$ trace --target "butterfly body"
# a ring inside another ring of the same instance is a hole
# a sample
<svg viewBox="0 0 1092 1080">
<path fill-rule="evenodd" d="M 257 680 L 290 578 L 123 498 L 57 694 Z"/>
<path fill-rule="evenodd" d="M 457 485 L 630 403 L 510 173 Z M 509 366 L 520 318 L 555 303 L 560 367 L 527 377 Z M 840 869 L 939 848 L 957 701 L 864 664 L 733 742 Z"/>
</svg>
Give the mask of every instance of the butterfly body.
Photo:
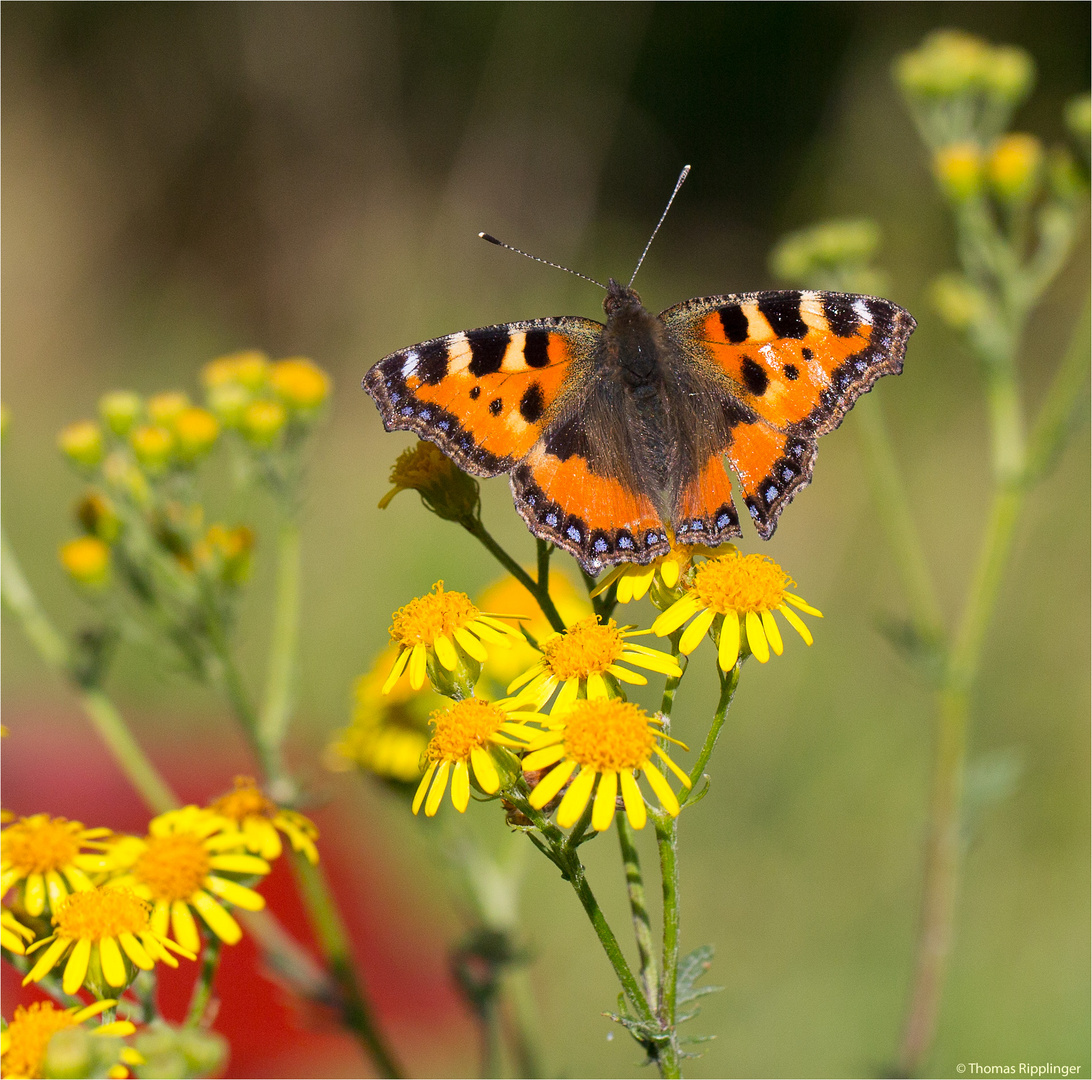
<svg viewBox="0 0 1092 1080">
<path fill-rule="evenodd" d="M 480 477 L 509 472 L 515 505 L 533 533 L 570 551 L 590 573 L 623 561 L 646 563 L 669 550 L 669 529 L 677 542 L 715 545 L 742 534 L 723 457 L 737 473 L 747 508 L 761 536 L 772 536 L 780 510 L 810 480 L 818 436 L 838 425 L 854 401 L 885 373 L 898 373 L 914 319 L 885 299 L 821 292 L 770 292 L 696 298 L 654 315 L 644 308 L 637 293 L 611 279 L 604 305 L 608 323 L 568 316 L 505 324 L 453 334 L 392 353 L 374 366 L 363 380 L 389 429 L 411 430 L 439 446 L 465 470 Z"/>
</svg>

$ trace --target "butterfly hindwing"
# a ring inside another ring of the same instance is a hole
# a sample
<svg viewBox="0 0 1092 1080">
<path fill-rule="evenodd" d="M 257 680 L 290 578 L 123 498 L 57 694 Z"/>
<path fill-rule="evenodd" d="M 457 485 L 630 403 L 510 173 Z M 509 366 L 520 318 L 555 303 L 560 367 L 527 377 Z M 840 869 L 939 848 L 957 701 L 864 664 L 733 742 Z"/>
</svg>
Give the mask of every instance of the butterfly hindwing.
<svg viewBox="0 0 1092 1080">
<path fill-rule="evenodd" d="M 434 339 L 388 355 L 368 372 L 363 384 L 380 409 L 386 430 L 410 430 L 434 443 L 466 471 L 485 478 L 509 471 L 537 442 L 562 396 L 576 392 L 587 377 L 591 354 L 603 328 L 600 323 L 577 317 L 560 317 L 491 326 Z"/>
<path fill-rule="evenodd" d="M 660 316 L 668 330 L 692 361 L 719 377 L 731 437 L 725 453 L 738 475 L 745 502 L 761 536 L 772 536 L 780 511 L 811 478 L 818 436 L 836 428 L 852 405 L 881 375 L 900 372 L 906 341 L 916 324 L 908 312 L 887 300 L 841 293 L 782 291 L 696 298 L 665 310 Z"/>
</svg>

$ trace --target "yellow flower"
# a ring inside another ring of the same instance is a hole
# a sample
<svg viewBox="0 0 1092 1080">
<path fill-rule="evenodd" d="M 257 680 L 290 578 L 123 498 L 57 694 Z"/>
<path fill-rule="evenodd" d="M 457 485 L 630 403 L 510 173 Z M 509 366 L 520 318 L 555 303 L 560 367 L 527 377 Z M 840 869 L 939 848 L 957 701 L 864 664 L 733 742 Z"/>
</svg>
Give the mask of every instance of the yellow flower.
<svg viewBox="0 0 1092 1080">
<path fill-rule="evenodd" d="M 554 633 L 551 624 L 527 589 L 511 575 L 505 575 L 481 593 L 476 602 L 484 610 L 511 612 L 522 614 L 520 625 L 534 640 L 540 642 Z M 501 692 L 518 676 L 539 660 L 541 653 L 525 638 L 514 642 L 511 649 L 491 653 L 483 666 L 482 675 L 493 683 Z M 576 588 L 566 573 L 553 569 L 549 579 L 549 594 L 565 626 L 570 626 L 593 613 L 586 590 Z"/>
<path fill-rule="evenodd" d="M 437 813 L 450 777 L 452 803 L 459 812 L 465 812 L 470 798 L 471 772 L 478 787 L 487 794 L 494 794 L 502 787 L 502 776 L 490 747 L 510 747 L 523 749 L 533 733 L 520 722 L 538 714 L 521 710 L 517 702 L 510 700 L 493 703 L 477 698 L 468 698 L 436 711 L 432 717 L 433 733 L 425 751 L 428 767 L 417 789 L 412 806 L 415 816 L 424 803 L 425 815 L 431 817 Z"/>
<path fill-rule="evenodd" d="M 388 693 L 407 668 L 411 687 L 416 690 L 424 685 L 426 673 L 430 669 L 433 680 L 445 685 L 453 679 L 475 683 L 480 672 L 480 666 L 488 657 L 486 643 L 507 648 L 516 640 L 524 640 L 518 630 L 508 626 L 497 617 L 481 612 L 464 593 L 445 590 L 441 581 L 434 584 L 432 592 L 411 601 L 394 613 L 389 633 L 399 652 L 383 687 L 383 692 Z"/>
<path fill-rule="evenodd" d="M 125 437 L 130 430 L 143 413 L 143 404 L 139 395 L 130 391 L 114 391 L 103 396 L 99 401 L 99 413 L 112 432 L 119 437 Z"/>
<path fill-rule="evenodd" d="M 568 709 L 543 720 L 547 731 L 531 741 L 522 763 L 525 773 L 551 768 L 530 793 L 529 801 L 537 810 L 545 807 L 569 784 L 555 816 L 559 827 L 569 828 L 582 817 L 598 778 L 590 826 L 599 832 L 609 828 L 613 820 L 619 787 L 628 819 L 635 829 L 643 828 L 647 819 L 646 804 L 633 773 L 642 771 L 664 809 L 673 816 L 679 813 L 679 801 L 651 756 L 656 754 L 687 788 L 690 780 L 656 743 L 656 739 L 671 739 L 656 728 L 660 721 L 651 717 L 635 704 L 615 699 L 580 699 Z"/>
<path fill-rule="evenodd" d="M 34 1080 L 42 1075 L 42 1069 L 51 1038 L 57 1032 L 81 1025 L 85 1021 L 117 1005 L 115 999 L 106 999 L 82 1008 L 76 1006 L 62 1010 L 49 1001 L 35 1002 L 28 1006 L 17 1006 L 12 1020 L 0 1036 L 0 1066 L 4 1077 L 14 1080 Z M 130 1021 L 122 1020 L 95 1026 L 91 1031 L 92 1035 L 100 1037 L 125 1037 L 137 1030 Z M 127 1076 L 129 1072 L 122 1070 L 115 1075 Z"/>
<path fill-rule="evenodd" d="M 715 633 L 720 667 L 726 672 L 735 666 L 744 642 L 759 662 L 768 662 L 771 650 L 779 656 L 783 651 L 782 638 L 773 614 L 777 610 L 809 646 L 814 641 L 810 632 L 793 607 L 821 619 L 822 614 L 787 589 L 796 583 L 775 562 L 762 555 L 744 555 L 734 549 L 728 553 L 709 560 L 695 569 L 692 583 L 681 599 L 659 615 L 651 629 L 659 636 L 668 636 L 692 619 L 680 639 L 679 650 L 687 655 L 693 652 L 714 623 L 720 621 Z"/>
<path fill-rule="evenodd" d="M 328 749 L 327 762 L 331 769 L 343 769 L 355 765 L 386 779 L 407 783 L 418 781 L 423 771 L 422 757 L 429 741 L 428 716 L 445 701 L 429 687 L 415 692 L 406 681 L 400 681 L 385 695 L 382 689 L 397 655 L 398 649 L 391 644 L 377 659 L 370 672 L 359 677 L 354 688 L 354 707 L 350 725 L 338 733 Z"/>
<path fill-rule="evenodd" d="M 104 452 L 104 442 L 102 430 L 94 421 L 86 420 L 71 424 L 62 430 L 58 438 L 59 449 L 74 463 L 87 468 L 93 468 L 101 462 Z"/>
<path fill-rule="evenodd" d="M 983 167 L 981 150 L 971 141 L 964 141 L 948 145 L 936 151 L 934 158 L 934 170 L 943 191 L 955 202 L 962 202 L 970 199 L 979 193 L 981 186 Z"/>
<path fill-rule="evenodd" d="M 158 393 L 147 400 L 147 411 L 152 423 L 166 427 L 172 426 L 174 421 L 190 406 L 190 400 L 184 392 L 178 391 Z"/>
<path fill-rule="evenodd" d="M 238 585 L 246 580 L 250 572 L 255 538 L 252 530 L 245 526 L 230 528 L 215 522 L 208 529 L 203 539 L 194 544 L 194 558 L 198 564 L 213 568 L 221 579 L 227 584 Z"/>
<path fill-rule="evenodd" d="M 270 374 L 270 382 L 272 389 L 286 407 L 297 413 L 307 414 L 315 411 L 326 399 L 329 393 L 330 381 L 326 372 L 306 358 L 294 358 L 279 361 L 273 365 Z"/>
<path fill-rule="evenodd" d="M 287 413 L 281 402 L 266 400 L 257 400 L 246 406 L 242 414 L 241 425 L 244 436 L 254 446 L 265 448 L 272 446 L 282 433 L 287 421 Z"/>
<path fill-rule="evenodd" d="M 216 417 L 206 409 L 190 405 L 178 412 L 173 418 L 172 427 L 176 438 L 179 457 L 188 462 L 195 461 L 209 451 L 214 445 L 219 434 L 220 424 Z"/>
<path fill-rule="evenodd" d="M 992 191 L 1004 202 L 1020 203 L 1033 199 L 1043 167 L 1044 155 L 1042 143 L 1032 135 L 1021 133 L 1010 133 L 1001 138 L 992 149 L 986 165 L 986 171 Z"/>
<path fill-rule="evenodd" d="M 588 698 L 618 697 L 617 689 L 608 678 L 636 685 L 647 685 L 646 677 L 622 666 L 622 661 L 669 676 L 681 676 L 682 672 L 676 661 L 666 653 L 627 641 L 631 637 L 651 632 L 619 629 L 613 619 L 600 625 L 598 615 L 591 615 L 575 624 L 562 634 L 555 634 L 544 641 L 540 660 L 508 687 L 509 694 L 518 691 L 520 700 L 530 700 L 541 706 L 548 700 L 557 686 L 562 685 L 554 709 L 565 708 L 582 694 Z"/>
<path fill-rule="evenodd" d="M 223 874 L 263 876 L 270 872 L 268 861 L 242 851 L 247 839 L 228 819 L 194 805 L 160 815 L 151 821 L 146 838 L 127 837 L 114 848 L 114 857 L 127 871 L 110 883 L 125 886 L 152 903 L 151 928 L 165 936 L 169 925 L 179 945 L 196 953 L 200 948 L 200 939 L 193 912 L 197 913 L 211 932 L 228 944 L 236 944 L 243 936 L 240 926 L 220 901 L 254 912 L 266 906 L 263 896 Z"/>
<path fill-rule="evenodd" d="M 110 560 L 110 551 L 106 544 L 96 536 L 85 536 L 68 541 L 59 548 L 59 558 L 63 567 L 73 581 L 80 585 L 95 587 L 103 586 L 109 578 Z"/>
<path fill-rule="evenodd" d="M 35 932 L 18 921 L 10 911 L 5 908 L 0 910 L 0 944 L 9 951 L 22 956 L 25 952 L 25 945 L 34 939 Z"/>
<path fill-rule="evenodd" d="M 417 490 L 427 508 L 445 520 L 460 521 L 475 515 L 480 501 L 480 490 L 477 481 L 464 472 L 431 442 L 419 440 L 415 445 L 404 450 L 391 468 L 389 481 L 394 485 L 380 501 L 378 507 L 384 510 L 399 492 L 406 490 Z"/>
<path fill-rule="evenodd" d="M 318 862 L 318 853 L 314 842 L 319 832 L 312 821 L 302 814 L 279 806 L 261 792 L 253 778 L 238 775 L 233 792 L 213 800 L 209 809 L 234 823 L 242 831 L 247 849 L 268 861 L 280 856 L 283 847 L 277 830 L 287 835 L 294 850 L 302 852 L 313 865 Z"/>
<path fill-rule="evenodd" d="M 130 445 L 139 464 L 150 474 L 154 475 L 163 471 L 169 463 L 175 447 L 175 436 L 170 429 L 158 424 L 143 424 L 132 429 L 129 434 Z"/>
<path fill-rule="evenodd" d="M 657 576 L 666 590 L 674 590 L 682 575 L 690 566 L 696 555 L 712 556 L 716 551 L 703 545 L 673 544 L 669 552 L 646 565 L 627 563 L 617 565 L 597 584 L 591 595 L 595 597 L 605 593 L 616 581 L 618 585 L 616 596 L 620 604 L 642 599 L 648 592 Z"/>
<path fill-rule="evenodd" d="M 103 854 L 111 846 L 103 840 L 113 834 L 106 828 L 87 829 L 79 822 L 42 814 L 15 820 L 0 832 L 0 896 L 23 881 L 22 906 L 28 915 L 36 918 L 47 911 L 55 911 L 58 904 L 73 891 L 90 890 L 94 884 L 88 875 L 100 872 L 109 867 L 108 858 Z"/>
<path fill-rule="evenodd" d="M 208 363 L 202 371 L 202 383 L 209 389 L 231 383 L 235 383 L 251 390 L 258 389 L 265 385 L 269 375 L 269 362 L 265 354 L 256 350 L 247 350 L 221 357 Z"/>
<path fill-rule="evenodd" d="M 197 950 L 187 949 L 170 940 L 151 924 L 150 905 L 132 890 L 112 884 L 70 894 L 56 909 L 53 916 L 54 934 L 35 943 L 27 952 L 43 951 L 23 980 L 23 985 L 41 980 L 68 954 L 62 979 L 63 991 L 74 995 L 84 984 L 101 998 L 105 985 L 122 990 L 131 983 L 137 969 L 152 970 L 156 960 L 177 968 L 173 952 L 192 960 Z"/>
</svg>

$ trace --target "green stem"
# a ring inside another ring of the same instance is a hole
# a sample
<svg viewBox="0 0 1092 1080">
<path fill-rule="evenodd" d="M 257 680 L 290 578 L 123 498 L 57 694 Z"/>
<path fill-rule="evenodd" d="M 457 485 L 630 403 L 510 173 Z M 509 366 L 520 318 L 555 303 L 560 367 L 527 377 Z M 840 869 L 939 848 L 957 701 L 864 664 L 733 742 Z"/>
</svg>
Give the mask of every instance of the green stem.
<svg viewBox="0 0 1092 1080">
<path fill-rule="evenodd" d="M 641 976 L 647 1000 L 651 1003 L 658 999 L 658 975 L 651 928 L 638 852 L 635 846 L 632 831 L 625 813 L 618 813 L 616 817 L 618 836 L 626 879 L 627 891 L 638 950 Z"/>
<path fill-rule="evenodd" d="M 490 1080 L 494 1080 L 502 1075 L 502 1046 L 499 1010 L 496 996 L 492 996 L 487 1000 L 482 1002 L 479 1007 L 480 1021 L 479 1028 L 481 1032 L 482 1042 L 481 1061 L 479 1069 L 479 1075 Z"/>
<path fill-rule="evenodd" d="M 19 621 L 27 636 L 47 665 L 66 677 L 75 691 L 82 707 L 118 765 L 147 804 L 159 813 L 178 807 L 180 803 L 169 786 L 133 737 L 119 711 L 106 694 L 97 687 L 83 687 L 73 678 L 70 653 L 67 644 L 40 606 L 5 535 L 0 530 L 0 594 L 6 607 Z"/>
<path fill-rule="evenodd" d="M 662 974 L 658 1011 L 661 1027 L 670 1037 L 660 1049 L 657 1061 L 662 1077 L 681 1077 L 676 1005 L 679 952 L 679 909 L 677 848 L 678 840 L 678 818 L 664 814 L 654 816 L 661 871 L 663 898 L 663 933 Z"/>
<path fill-rule="evenodd" d="M 460 522 L 501 564 L 510 573 L 531 593 L 555 631 L 564 633 L 565 625 L 548 592 L 548 576 L 543 588 L 499 545 L 476 515 Z"/>
<path fill-rule="evenodd" d="M 543 1075 L 539 1052 L 537 1048 L 536 1023 L 538 1012 L 533 1000 L 526 971 L 521 969 L 509 973 L 504 979 L 505 997 L 509 1005 L 507 1031 L 517 1075 L 525 1080 L 532 1080 Z"/>
<path fill-rule="evenodd" d="M 200 973 L 194 985 L 187 1017 L 185 1023 L 185 1027 L 195 1027 L 201 1024 L 212 997 L 213 986 L 221 955 L 221 940 L 214 935 L 210 935 L 204 948 Z"/>
<path fill-rule="evenodd" d="M 282 519 L 278 540 L 275 606 L 265 698 L 258 726 L 258 735 L 262 743 L 271 750 L 279 753 L 285 739 L 292 710 L 296 675 L 296 661 L 300 603 L 300 535 L 298 521 L 294 515 L 288 514 Z"/>
<path fill-rule="evenodd" d="M 691 786 L 679 794 L 680 807 L 686 805 L 697 791 L 697 786 L 718 740 L 739 681 L 743 661 L 741 658 L 727 674 L 718 669 L 721 685 L 720 699 L 711 725 L 696 762 L 690 773 Z"/>
<path fill-rule="evenodd" d="M 291 863 L 298 888 L 303 899 L 322 955 L 340 993 L 340 1003 L 344 1024 L 355 1032 L 371 1055 L 382 1076 L 396 1078 L 404 1075 L 375 1022 L 364 994 L 362 980 L 355 968 L 348 934 L 333 900 L 329 886 L 320 868 L 298 853 L 292 852 Z"/>
</svg>

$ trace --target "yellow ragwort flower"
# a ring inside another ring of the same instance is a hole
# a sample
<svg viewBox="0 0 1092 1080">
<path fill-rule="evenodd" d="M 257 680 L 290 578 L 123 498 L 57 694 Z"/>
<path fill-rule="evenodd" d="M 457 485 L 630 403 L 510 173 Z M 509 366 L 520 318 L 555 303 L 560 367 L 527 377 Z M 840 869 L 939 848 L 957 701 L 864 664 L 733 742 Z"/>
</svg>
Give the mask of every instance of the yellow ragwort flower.
<svg viewBox="0 0 1092 1080">
<path fill-rule="evenodd" d="M 189 406 L 179 411 L 172 419 L 171 425 L 177 442 L 177 450 L 180 458 L 187 462 L 194 462 L 211 450 L 219 435 L 220 423 L 210 411 L 196 406 Z"/>
<path fill-rule="evenodd" d="M 243 832 L 246 849 L 268 861 L 278 858 L 283 850 L 278 830 L 287 836 L 294 850 L 302 852 L 312 864 L 318 863 L 318 853 L 314 842 L 318 836 L 318 829 L 311 820 L 299 812 L 281 807 L 262 792 L 253 778 L 239 775 L 235 779 L 233 791 L 216 799 L 210 804 L 209 809 L 233 822 Z"/>
<path fill-rule="evenodd" d="M 556 812 L 557 825 L 568 829 L 582 817 L 599 777 L 592 810 L 591 827 L 601 832 L 613 823 L 619 786 L 628 820 L 635 829 L 643 828 L 647 819 L 646 805 L 634 774 L 640 769 L 665 810 L 674 817 L 680 810 L 678 799 L 651 756 L 656 754 L 687 788 L 691 781 L 657 744 L 657 738 L 679 743 L 657 730 L 660 720 L 650 717 L 637 705 L 617 699 L 596 698 L 576 701 L 569 709 L 542 720 L 548 730 L 531 741 L 522 763 L 525 773 L 550 768 L 530 793 L 529 801 L 537 810 L 545 807 L 569 784 Z"/>
<path fill-rule="evenodd" d="M 38 941 L 28 950 L 28 954 L 44 949 L 23 980 L 23 985 L 41 980 L 67 955 L 61 985 L 66 993 L 75 994 L 84 984 L 100 997 L 105 985 L 121 990 L 131 984 L 137 969 L 152 970 L 156 961 L 177 967 L 178 963 L 172 952 L 193 960 L 197 950 L 183 947 L 170 940 L 151 924 L 151 906 L 131 889 L 112 884 L 70 894 L 56 909 L 53 916 L 54 934 Z"/>
<path fill-rule="evenodd" d="M 26 944 L 34 939 L 35 932 L 18 921 L 8 909 L 4 908 L 0 910 L 0 944 L 5 949 L 19 955 L 25 954 Z"/>
<path fill-rule="evenodd" d="M 231 383 L 253 390 L 258 389 L 266 383 L 269 373 L 269 361 L 265 354 L 257 350 L 246 350 L 218 358 L 205 365 L 202 371 L 202 383 L 209 389 Z"/>
<path fill-rule="evenodd" d="M 263 896 L 225 875 L 264 876 L 271 870 L 268 861 L 245 852 L 246 837 L 231 821 L 210 811 L 192 805 L 160 815 L 151 821 L 146 838 L 126 837 L 114 848 L 114 860 L 123 864 L 125 872 L 110 884 L 125 886 L 153 904 L 151 926 L 165 936 L 169 925 L 179 945 L 196 953 L 200 948 L 200 936 L 192 913 L 196 911 L 210 931 L 229 945 L 239 942 L 243 930 L 221 901 L 249 911 L 261 910 L 265 905 Z"/>
<path fill-rule="evenodd" d="M 274 392 L 288 409 L 298 414 L 308 414 L 317 409 L 328 397 L 330 386 L 330 380 L 326 372 L 308 359 L 300 357 L 282 360 L 273 364 L 270 373 L 270 384 Z"/>
<path fill-rule="evenodd" d="M 502 777 L 490 747 L 507 747 L 523 749 L 533 734 L 522 722 L 538 715 L 521 709 L 513 699 L 493 703 L 477 698 L 468 698 L 436 711 L 432 716 L 433 734 L 425 751 L 428 767 L 419 785 L 412 804 L 413 813 L 417 815 L 423 803 L 427 817 L 436 815 L 450 777 L 452 803 L 459 812 L 465 812 L 470 798 L 471 771 L 479 788 L 487 794 L 495 794 L 502 785 Z"/>
<path fill-rule="evenodd" d="M 120 437 L 124 437 L 143 414 L 144 406 L 141 397 L 132 391 L 119 390 L 104 394 L 99 401 L 99 411 L 102 418 L 113 433 Z"/>
<path fill-rule="evenodd" d="M 265 400 L 257 400 L 246 406 L 242 413 L 241 422 L 242 431 L 248 442 L 257 447 L 266 448 L 272 447 L 282 433 L 287 422 L 287 413 L 285 408 L 279 401 Z"/>
<path fill-rule="evenodd" d="M 582 695 L 588 698 L 619 696 L 616 685 L 608 678 L 636 685 L 647 685 L 647 677 L 622 666 L 623 662 L 670 676 L 681 676 L 681 668 L 669 654 L 625 640 L 651 631 L 619 629 L 613 618 L 601 625 L 596 614 L 579 621 L 562 634 L 554 634 L 543 642 L 539 661 L 507 687 L 510 694 L 519 691 L 519 699 L 543 705 L 558 685 L 562 687 L 553 708 L 562 709 Z"/>
<path fill-rule="evenodd" d="M 87 829 L 79 822 L 42 814 L 17 819 L 0 832 L 0 896 L 23 881 L 22 908 L 32 917 L 55 911 L 58 904 L 72 892 L 88 890 L 94 886 L 90 876 L 109 868 L 109 860 L 104 854 L 111 845 L 104 840 L 112 835 L 108 828 Z"/>
<path fill-rule="evenodd" d="M 82 1008 L 78 1006 L 62 1009 L 47 1001 L 35 1002 L 28 1006 L 17 1006 L 12 1020 L 0 1035 L 0 1069 L 4 1078 L 15 1080 L 34 1080 L 42 1076 L 42 1070 L 50 1040 L 59 1031 L 75 1027 L 117 1005 L 115 999 L 105 999 Z M 93 1027 L 90 1034 L 100 1037 L 123 1037 L 135 1033 L 135 1024 L 126 1020 L 116 1020 Z M 116 1075 L 127 1076 L 129 1071 L 122 1069 Z"/>
<path fill-rule="evenodd" d="M 188 395 L 181 391 L 169 391 L 156 394 L 149 398 L 146 406 L 148 415 L 154 424 L 171 427 L 178 416 L 191 406 Z"/>
<path fill-rule="evenodd" d="M 60 562 L 71 579 L 79 585 L 98 587 L 104 585 L 109 580 L 110 562 L 110 549 L 98 536 L 83 536 L 66 542 L 59 548 L 58 555 Z"/>
<path fill-rule="evenodd" d="M 170 462 L 175 448 L 175 436 L 171 429 L 159 424 L 142 424 L 133 428 L 128 435 L 129 442 L 138 463 L 150 474 L 155 475 L 161 473 Z"/>
<path fill-rule="evenodd" d="M 505 624 L 500 617 L 481 612 L 465 593 L 445 590 L 440 580 L 430 593 L 411 601 L 394 613 L 389 633 L 399 652 L 382 690 L 387 694 L 408 668 L 410 684 L 415 691 L 424 685 L 428 664 L 431 659 L 447 673 L 469 672 L 475 680 L 488 656 L 486 644 L 508 648 L 515 640 L 524 641 L 519 631 Z"/>
<path fill-rule="evenodd" d="M 823 615 L 789 590 L 795 583 L 776 562 L 762 555 L 744 555 L 734 549 L 728 553 L 706 561 L 694 570 L 692 583 L 682 597 L 655 620 L 652 629 L 658 636 L 668 636 L 692 619 L 680 639 L 679 650 L 687 655 L 693 652 L 716 620 L 721 624 L 715 630 L 720 668 L 727 672 L 737 663 L 744 642 L 759 662 L 768 662 L 771 651 L 781 656 L 784 643 L 773 614 L 776 610 L 796 630 L 809 646 L 813 640 L 810 631 L 793 608 L 819 618 Z"/>
<path fill-rule="evenodd" d="M 696 556 L 712 557 L 718 550 L 699 544 L 675 544 L 670 535 L 671 547 L 667 554 L 653 560 L 646 565 L 631 563 L 618 564 L 598 582 L 590 596 L 595 597 L 604 593 L 617 581 L 617 601 L 623 604 L 642 599 L 648 592 L 657 577 L 666 590 L 673 590 Z"/>
<path fill-rule="evenodd" d="M 462 470 L 431 442 L 420 440 L 414 446 L 406 448 L 398 457 L 391 469 L 389 480 L 393 486 L 379 502 L 379 509 L 385 509 L 399 492 L 406 490 L 417 490 L 427 508 L 445 520 L 461 521 L 474 515 L 480 502 L 480 490 L 477 481 Z"/>
<path fill-rule="evenodd" d="M 99 425 L 93 421 L 86 420 L 70 424 L 59 433 L 58 440 L 59 449 L 74 463 L 87 468 L 93 468 L 101 462 L 104 454 L 104 442 L 103 433 Z"/>
</svg>

